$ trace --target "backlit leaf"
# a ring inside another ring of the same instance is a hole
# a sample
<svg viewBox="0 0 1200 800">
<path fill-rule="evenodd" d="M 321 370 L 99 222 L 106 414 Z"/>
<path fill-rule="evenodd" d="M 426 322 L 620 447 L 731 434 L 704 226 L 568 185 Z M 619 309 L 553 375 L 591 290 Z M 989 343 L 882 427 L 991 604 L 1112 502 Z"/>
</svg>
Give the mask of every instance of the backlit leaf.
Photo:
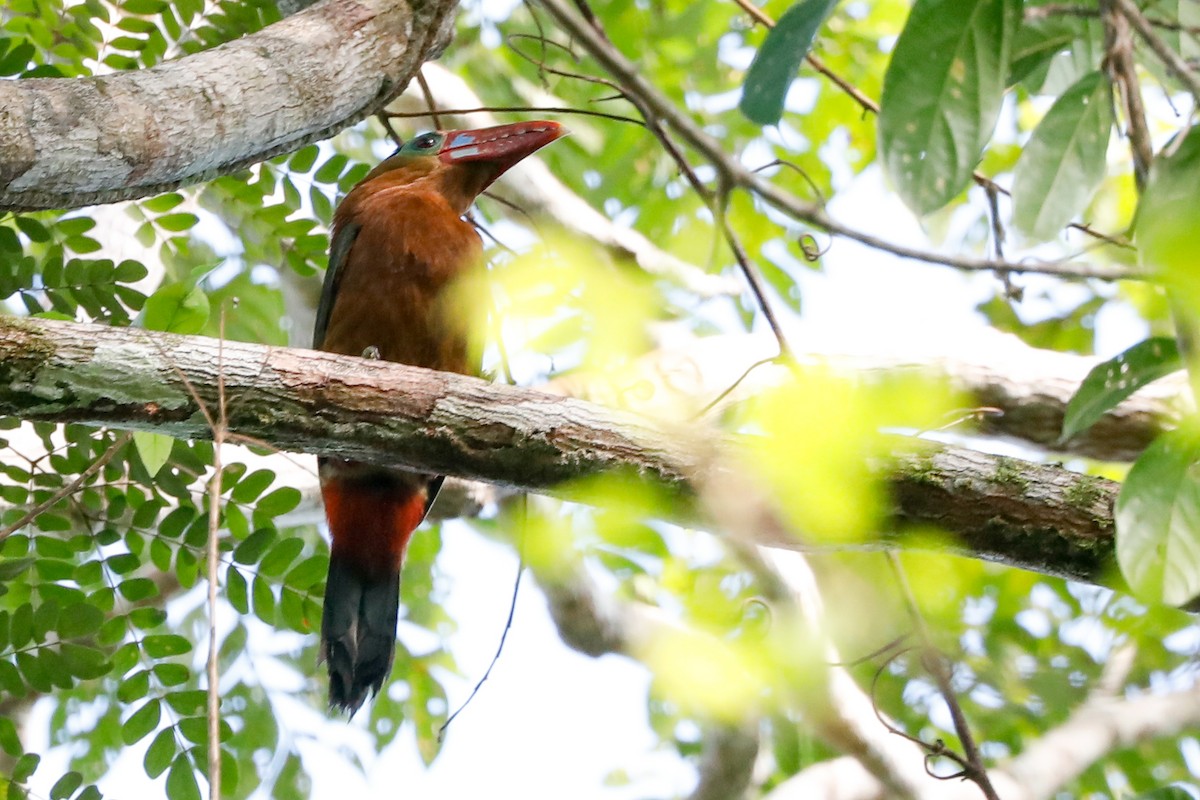
<svg viewBox="0 0 1200 800">
<path fill-rule="evenodd" d="M 1047 241 L 1056 237 L 1068 222 L 1086 206 L 1105 175 L 1106 157 L 1113 116 L 1111 83 L 1103 73 L 1095 72 L 1086 76 L 1060 96 L 1034 131 L 1016 165 L 1013 186 L 1013 222 L 1033 242 Z"/>
<path fill-rule="evenodd" d="M 801 63 L 811 47 L 815 34 L 836 5 L 838 0 L 799 0 L 785 12 L 764 40 L 747 74 L 739 107 L 749 120 L 762 125 L 772 125 L 778 123 L 783 113 L 785 97 Z"/>
<path fill-rule="evenodd" d="M 146 774 L 152 778 L 156 778 L 166 770 L 176 755 L 176 747 L 175 732 L 170 728 L 166 728 L 158 733 L 147 750 L 144 759 L 143 763 Z"/>
<path fill-rule="evenodd" d="M 121 731 L 122 739 L 126 745 L 131 745 L 139 741 L 155 729 L 159 722 L 161 714 L 161 705 L 159 699 L 150 699 L 123 723 Z"/>
<path fill-rule="evenodd" d="M 1182 140 L 1177 138 L 1169 142 L 1152 164 L 1147 184 L 1139 203 L 1135 224 L 1136 240 L 1139 246 L 1139 261 L 1144 268 L 1160 276 L 1174 293 L 1174 297 L 1185 304 L 1192 314 L 1200 314 L 1200 282 L 1195 279 L 1198 264 L 1194 220 L 1193 215 L 1183 210 L 1200 208 L 1200 127 L 1192 126 Z"/>
<path fill-rule="evenodd" d="M 1183 367 L 1175 340 L 1168 337 L 1154 337 L 1134 345 L 1120 354 L 1094 367 L 1088 374 L 1068 403 L 1064 417 L 1062 434 L 1060 440 L 1064 441 L 1087 429 L 1103 415 L 1140 388 Z"/>
<path fill-rule="evenodd" d="M 916 0 L 907 22 L 897 42 L 884 79 L 879 122 L 880 147 L 886 170 L 907 205 L 918 214 L 927 214 L 944 206 L 965 188 L 994 127 L 1001 106 L 1008 70 L 1011 44 L 1021 10 L 1020 0 Z"/>
<path fill-rule="evenodd" d="M 1117 557 L 1122 573 L 1136 595 L 1148 601 L 1180 606 L 1200 596 L 1200 464 L 1200 441 L 1193 431 L 1177 430 L 1162 435 L 1150 445 L 1130 470 L 1114 508 Z"/>
<path fill-rule="evenodd" d="M 175 439 L 167 435 L 144 431 L 134 431 L 133 438 L 139 455 L 149 475 L 153 478 L 169 459 Z"/>
<path fill-rule="evenodd" d="M 171 766 L 166 783 L 166 795 L 174 800 L 201 800 L 200 790 L 191 763 L 185 754 L 180 754 Z"/>
<path fill-rule="evenodd" d="M 196 286 L 191 286 L 181 283 L 174 283 L 163 287 L 147 298 L 143 311 L 143 325 L 149 329 L 184 334 L 194 334 L 202 331 L 209 317 L 209 300 L 203 290 Z"/>
</svg>

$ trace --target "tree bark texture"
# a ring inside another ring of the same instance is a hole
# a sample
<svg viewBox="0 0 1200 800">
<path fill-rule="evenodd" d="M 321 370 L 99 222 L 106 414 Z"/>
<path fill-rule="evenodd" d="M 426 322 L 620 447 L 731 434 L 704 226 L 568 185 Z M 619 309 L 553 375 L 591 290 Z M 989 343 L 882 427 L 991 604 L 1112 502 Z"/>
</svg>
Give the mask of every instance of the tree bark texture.
<svg viewBox="0 0 1200 800">
<path fill-rule="evenodd" d="M 285 449 L 351 458 L 570 496 L 565 482 L 605 473 L 619 473 L 658 483 L 676 492 L 679 519 L 694 519 L 698 511 L 688 498 L 696 488 L 722 483 L 721 448 L 636 414 L 611 410 L 585 401 L 406 366 L 315 352 L 56 321 L 0 317 L 0 413 L 32 420 L 74 422 L 156 431 L 184 438 L 212 436 L 196 398 L 211 411 L 217 409 L 221 376 L 230 431 Z M 945 529 L 948 549 L 1020 567 L 1090 582 L 1111 583 L 1112 510 L 1117 484 L 1050 465 L 1040 465 L 951 446 L 932 446 L 926 453 L 901 458 L 890 477 L 899 522 Z M 773 514 L 759 513 L 759 542 L 799 550 L 811 549 L 796 533 L 781 527 Z M 768 498 L 740 497 L 749 515 L 755 505 L 767 508 Z M 903 544 L 903 525 L 878 545 Z"/>
<path fill-rule="evenodd" d="M 424 61 L 436 57 L 449 41 L 456 7 L 454 0 L 326 0 L 251 35 L 147 70 L 85 78 L 0 81 L 0 209 L 19 210 L 74 207 L 144 197 L 221 175 L 324 138 L 378 110 L 403 90 Z"/>
</svg>

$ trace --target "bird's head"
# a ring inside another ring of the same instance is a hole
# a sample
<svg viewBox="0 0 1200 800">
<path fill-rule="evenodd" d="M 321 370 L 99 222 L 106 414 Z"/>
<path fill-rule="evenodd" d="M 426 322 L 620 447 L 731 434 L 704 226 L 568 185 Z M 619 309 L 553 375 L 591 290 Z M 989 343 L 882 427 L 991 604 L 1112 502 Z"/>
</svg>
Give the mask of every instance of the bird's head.
<svg viewBox="0 0 1200 800">
<path fill-rule="evenodd" d="M 514 123 L 479 129 L 432 132 L 420 134 L 406 142 L 366 176 L 360 185 L 365 185 L 377 178 L 385 178 L 388 185 L 426 184 L 439 191 L 459 213 L 465 213 L 476 197 L 512 166 L 542 147 L 566 134 L 566 129 L 557 122 L 539 120 Z"/>
</svg>

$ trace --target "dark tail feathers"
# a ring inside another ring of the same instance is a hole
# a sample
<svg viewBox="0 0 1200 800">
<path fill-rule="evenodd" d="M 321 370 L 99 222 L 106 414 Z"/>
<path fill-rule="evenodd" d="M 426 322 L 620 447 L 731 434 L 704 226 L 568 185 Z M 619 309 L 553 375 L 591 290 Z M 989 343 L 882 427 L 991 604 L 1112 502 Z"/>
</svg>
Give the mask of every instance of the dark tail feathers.
<svg viewBox="0 0 1200 800">
<path fill-rule="evenodd" d="M 399 603 L 399 570 L 383 575 L 368 576 L 347 561 L 331 557 L 325 595 L 322 623 L 322 655 L 329 665 L 329 703 L 331 707 L 348 712 L 352 717 L 366 699 L 368 691 L 373 695 L 379 691 L 390 672 L 394 655 Z"/>
</svg>

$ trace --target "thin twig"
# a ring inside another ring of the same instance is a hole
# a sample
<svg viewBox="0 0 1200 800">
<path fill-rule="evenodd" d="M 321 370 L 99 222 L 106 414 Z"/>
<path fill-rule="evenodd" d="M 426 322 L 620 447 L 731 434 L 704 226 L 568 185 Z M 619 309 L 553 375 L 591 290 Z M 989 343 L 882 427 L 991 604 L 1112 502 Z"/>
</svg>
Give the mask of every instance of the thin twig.
<svg viewBox="0 0 1200 800">
<path fill-rule="evenodd" d="M 468 697 L 446 720 L 440 727 L 438 733 L 438 742 L 442 741 L 449 726 L 454 720 L 471 702 L 490 676 L 502 653 L 506 642 L 507 636 L 512 629 L 521 580 L 525 566 L 523 552 L 524 533 L 527 521 L 527 495 L 522 495 L 521 499 L 522 507 L 522 523 L 519 528 L 518 561 L 518 570 L 514 581 L 508 616 L 497 648 L 487 669 L 475 686 Z"/>
<path fill-rule="evenodd" d="M 216 617 L 218 587 L 220 515 L 223 471 L 221 453 L 227 429 L 223 360 L 223 346 L 225 339 L 225 316 L 223 308 L 220 318 L 217 358 L 218 420 L 213 429 L 213 474 L 209 487 L 209 526 L 207 547 L 209 647 L 206 669 L 208 682 L 207 704 L 208 775 L 210 800 L 219 800 L 221 779 L 220 744 L 220 703 L 217 622 Z"/>
<path fill-rule="evenodd" d="M 509 106 L 484 106 L 462 109 L 442 109 L 436 112 L 424 111 L 404 112 L 384 111 L 384 115 L 390 118 L 416 118 L 431 116 L 435 113 L 443 115 L 465 115 L 475 113 L 547 113 L 596 117 L 616 121 L 634 124 L 640 127 L 645 127 L 645 123 L 641 120 L 632 117 L 586 109 L 578 109 L 569 107 L 543 106 Z"/>
<path fill-rule="evenodd" d="M 752 372 L 760 367 L 778 360 L 779 356 L 771 356 L 757 361 L 747 367 L 737 379 L 723 390 L 694 415 L 692 419 L 699 419 L 707 414 L 740 386 L 749 376 Z"/>
<path fill-rule="evenodd" d="M 982 758 L 952 684 L 950 673 L 946 668 L 944 657 L 933 644 L 931 635 L 919 608 L 903 567 L 896 552 L 889 549 L 887 556 L 921 642 L 922 662 L 934 679 L 951 714 L 956 733 L 962 745 L 966 762 L 963 766 L 963 777 L 976 783 L 988 800 L 1000 800 L 983 764 Z"/>
<path fill-rule="evenodd" d="M 1139 191 L 1145 188 L 1153 155 L 1153 149 L 1133 53 L 1133 43 L 1127 17 L 1122 13 L 1116 0 L 1100 0 L 1101 15 L 1105 30 L 1105 49 L 1104 66 L 1114 84 L 1118 87 L 1123 103 L 1136 183 Z"/>
<path fill-rule="evenodd" d="M 1113 7 L 1124 16 L 1142 39 L 1159 58 L 1171 73 L 1180 80 L 1192 95 L 1195 104 L 1200 107 L 1200 81 L 1186 61 L 1166 44 L 1153 30 L 1148 20 L 1130 0 L 1112 0 Z"/>
<path fill-rule="evenodd" d="M 440 130 L 442 129 L 442 124 L 440 120 L 440 113 L 437 108 L 437 105 L 427 81 L 422 71 L 418 71 L 417 76 L 417 80 L 425 99 L 429 111 L 428 113 L 435 127 Z"/>
<path fill-rule="evenodd" d="M 719 192 L 713 192 L 703 183 L 681 149 L 663 126 L 655 108 L 641 96 L 628 92 L 625 86 L 616 86 L 618 90 L 638 109 L 647 127 L 674 161 L 696 194 L 708 205 L 714 216 L 721 218 L 721 230 L 745 279 L 777 341 L 781 355 L 790 360 L 792 351 L 757 269 L 751 262 L 723 212 L 723 208 L 728 198 L 729 185 L 723 183 Z M 586 28 L 590 36 L 613 52 L 616 52 L 602 25 L 585 0 L 574 0 L 574 4 L 586 22 Z"/>
<path fill-rule="evenodd" d="M 780 350 L 779 357 L 791 367 L 795 367 L 793 353 L 779 320 L 768 297 L 759 271 L 753 266 L 738 236 L 729 222 L 726 214 L 721 213 L 721 226 L 727 243 L 777 341 Z"/>
<path fill-rule="evenodd" d="M 30 523 L 40 515 L 65 498 L 80 490 L 87 481 L 105 467 L 111 460 L 132 438 L 132 432 L 126 432 L 117 436 L 107 450 L 72 481 L 57 491 L 46 500 L 36 505 L 14 522 L 0 530 L 0 543 L 12 534 Z"/>
</svg>

